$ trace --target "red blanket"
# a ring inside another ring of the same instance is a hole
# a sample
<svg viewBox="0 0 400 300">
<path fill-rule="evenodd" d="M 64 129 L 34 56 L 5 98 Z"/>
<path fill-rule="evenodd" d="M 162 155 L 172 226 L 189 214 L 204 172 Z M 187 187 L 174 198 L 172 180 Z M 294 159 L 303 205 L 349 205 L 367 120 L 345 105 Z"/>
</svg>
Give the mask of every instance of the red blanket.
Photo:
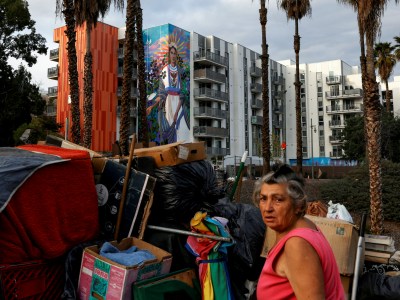
<svg viewBox="0 0 400 300">
<path fill-rule="evenodd" d="M 0 214 L 0 263 L 14 263 L 37 259 L 50 259 L 58 257 L 66 253 L 75 245 L 92 240 L 97 237 L 99 230 L 97 193 L 95 187 L 94 178 L 90 156 L 87 151 L 66 149 L 52 146 L 36 145 L 26 145 L 18 148 L 56 155 L 70 160 L 41 168 L 31 175 L 15 193 L 6 207 Z"/>
</svg>

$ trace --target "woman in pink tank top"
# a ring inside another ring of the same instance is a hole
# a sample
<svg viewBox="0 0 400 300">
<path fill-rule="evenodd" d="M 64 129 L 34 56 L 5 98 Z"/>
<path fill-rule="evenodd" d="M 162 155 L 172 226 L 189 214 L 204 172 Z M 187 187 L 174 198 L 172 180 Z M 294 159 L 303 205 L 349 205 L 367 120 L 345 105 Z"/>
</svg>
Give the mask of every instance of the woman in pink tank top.
<svg viewBox="0 0 400 300">
<path fill-rule="evenodd" d="M 276 241 L 274 246 L 269 250 L 266 261 L 260 276 L 257 287 L 257 300 L 290 299 L 319 299 L 341 300 L 345 299 L 344 291 L 341 283 L 340 276 L 333 252 L 328 242 L 313 222 L 304 217 L 306 209 L 306 198 L 303 178 L 299 176 L 287 165 L 280 165 L 272 172 L 266 175 L 258 181 L 254 189 L 253 198 L 255 204 L 259 206 L 263 219 L 269 230 L 274 230 L 276 234 Z"/>
</svg>

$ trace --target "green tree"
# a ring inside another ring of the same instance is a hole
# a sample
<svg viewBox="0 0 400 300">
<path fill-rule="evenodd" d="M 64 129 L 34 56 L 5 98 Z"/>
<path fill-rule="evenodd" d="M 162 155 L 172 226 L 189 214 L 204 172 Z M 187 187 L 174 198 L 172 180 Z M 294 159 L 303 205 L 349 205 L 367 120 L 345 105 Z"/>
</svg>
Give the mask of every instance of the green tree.
<svg viewBox="0 0 400 300">
<path fill-rule="evenodd" d="M 400 60 L 400 36 L 395 36 L 394 39 L 396 44 L 394 46 L 395 48 L 394 53 L 396 57 L 397 60 Z"/>
<path fill-rule="evenodd" d="M 0 0 L 0 146 L 13 146 L 14 142 L 12 136 L 12 132 L 22 124 L 30 122 L 32 113 L 38 115 L 43 113 L 45 102 L 40 95 L 38 86 L 31 84 L 31 75 L 21 64 L 15 71 L 8 63 L 8 58 L 12 57 L 23 61 L 29 66 L 34 65 L 37 61 L 37 54 L 46 54 L 47 50 L 44 37 L 36 33 L 35 25 L 35 21 L 31 19 L 27 2 L 20 0 Z"/>
<path fill-rule="evenodd" d="M 357 14 L 359 28 L 360 38 L 362 82 L 364 93 L 364 105 L 365 127 L 367 146 L 369 169 L 370 199 L 371 227 L 371 231 L 375 234 L 380 234 L 383 230 L 382 189 L 381 164 L 381 126 L 380 113 L 381 109 L 378 85 L 376 81 L 374 54 L 374 46 L 381 27 L 381 17 L 389 0 L 337 0 L 338 2 L 348 4 L 353 7 Z M 398 4 L 398 0 L 394 1 Z"/>
<path fill-rule="evenodd" d="M 298 173 L 302 174 L 302 163 L 303 155 L 302 138 L 301 115 L 301 106 L 300 91 L 301 87 L 299 65 L 300 41 L 299 31 L 299 27 L 298 22 L 305 16 L 311 16 L 312 9 L 311 8 L 310 0 L 277 0 L 278 8 L 280 8 L 286 12 L 287 20 L 291 19 L 295 21 L 294 49 L 295 52 L 296 66 L 295 82 L 296 100 L 295 108 L 296 112 L 296 147 L 297 169 Z"/>
<path fill-rule="evenodd" d="M 388 81 L 393 72 L 394 68 L 396 64 L 396 57 L 394 53 L 395 47 L 388 42 L 382 43 L 377 43 L 374 50 L 375 64 L 376 69 L 377 69 L 382 81 L 385 83 L 386 91 L 386 100 L 385 102 L 386 106 L 386 110 L 389 114 L 391 110 L 391 105 Z"/>
<path fill-rule="evenodd" d="M 77 66 L 76 41 L 76 33 L 75 28 L 76 24 L 75 13 L 75 4 L 74 0 L 56 0 L 56 15 L 59 15 L 63 14 L 66 26 L 66 35 L 68 39 L 67 45 L 68 61 L 68 70 L 70 90 L 71 101 L 72 121 L 72 126 L 71 130 L 72 134 L 72 141 L 77 144 L 81 143 L 80 111 L 79 88 L 79 79 Z"/>
</svg>

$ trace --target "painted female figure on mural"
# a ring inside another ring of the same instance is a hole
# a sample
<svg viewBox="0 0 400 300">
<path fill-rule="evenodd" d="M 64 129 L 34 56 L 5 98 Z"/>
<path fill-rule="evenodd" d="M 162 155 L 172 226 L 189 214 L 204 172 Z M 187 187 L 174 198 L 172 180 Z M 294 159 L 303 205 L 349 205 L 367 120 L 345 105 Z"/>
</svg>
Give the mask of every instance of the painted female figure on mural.
<svg viewBox="0 0 400 300">
<path fill-rule="evenodd" d="M 159 86 L 158 93 L 152 103 L 147 109 L 148 116 L 155 106 L 158 106 L 158 119 L 161 138 L 163 143 L 170 143 L 178 141 L 190 142 L 189 116 L 188 97 L 181 92 L 182 86 L 182 70 L 178 67 L 177 60 L 177 47 L 173 45 L 169 45 L 168 54 L 168 64 L 164 66 L 161 72 L 160 84 Z"/>
</svg>

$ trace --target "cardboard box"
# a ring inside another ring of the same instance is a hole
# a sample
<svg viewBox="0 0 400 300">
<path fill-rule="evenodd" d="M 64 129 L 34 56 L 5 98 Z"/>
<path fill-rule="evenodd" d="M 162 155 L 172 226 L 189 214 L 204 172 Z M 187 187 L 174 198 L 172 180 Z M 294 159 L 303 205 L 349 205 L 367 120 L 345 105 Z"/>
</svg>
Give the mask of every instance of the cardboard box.
<svg viewBox="0 0 400 300">
<path fill-rule="evenodd" d="M 187 143 L 176 142 L 170 144 L 148 148 L 142 148 L 134 150 L 134 155 L 139 157 L 148 156 L 153 157 L 155 161 L 156 167 L 172 166 L 188 162 L 206 159 L 206 151 L 204 143 L 205 142 Z"/>
<path fill-rule="evenodd" d="M 333 251 L 339 270 L 340 274 L 349 276 L 353 274 L 355 265 L 357 247 L 359 235 L 353 224 L 342 220 L 306 215 L 306 217 L 313 221 L 322 231 L 329 243 Z M 260 256 L 266 257 L 267 252 L 275 244 L 275 232 L 272 230 L 267 228 L 262 252 Z"/>
<path fill-rule="evenodd" d="M 140 249 L 146 249 L 156 256 L 157 260 L 145 262 L 142 266 L 128 267 L 119 264 L 99 255 L 99 246 L 86 247 L 83 253 L 80 273 L 78 287 L 78 291 L 79 299 L 83 300 L 90 299 L 101 299 L 114 300 L 131 299 L 133 282 L 169 273 L 172 261 L 172 255 L 165 251 L 150 244 L 136 238 L 127 238 L 118 243 L 116 241 L 110 242 L 120 250 L 126 250 L 132 246 L 136 246 Z"/>
<path fill-rule="evenodd" d="M 341 281 L 345 294 L 345 298 L 346 300 L 351 299 L 352 286 L 353 280 L 353 276 L 350 276 L 340 275 Z"/>
</svg>

